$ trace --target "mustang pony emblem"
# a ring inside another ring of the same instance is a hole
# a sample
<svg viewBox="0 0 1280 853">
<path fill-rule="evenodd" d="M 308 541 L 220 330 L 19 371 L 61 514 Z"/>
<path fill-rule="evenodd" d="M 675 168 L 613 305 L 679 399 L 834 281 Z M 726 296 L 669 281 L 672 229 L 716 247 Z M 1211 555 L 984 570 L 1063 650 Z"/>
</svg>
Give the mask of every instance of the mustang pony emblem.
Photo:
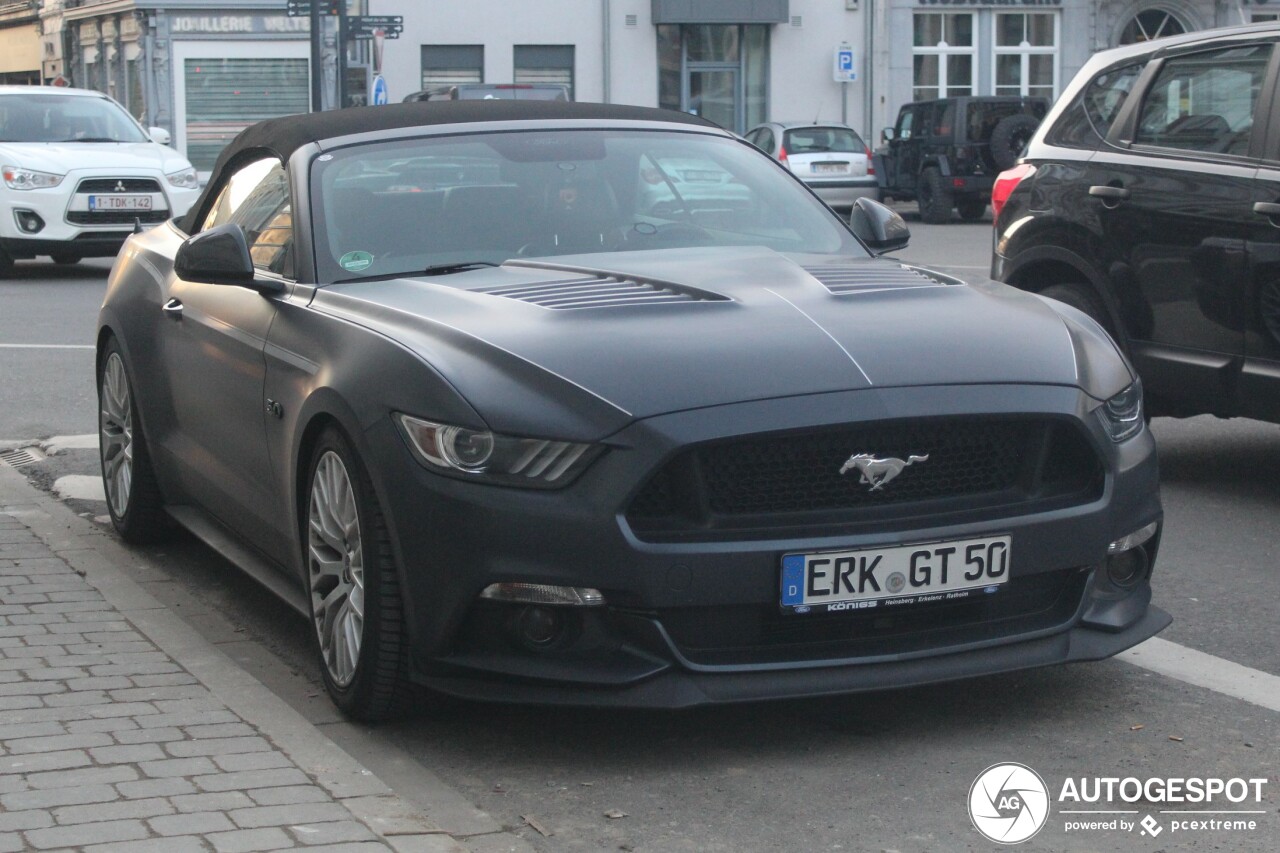
<svg viewBox="0 0 1280 853">
<path fill-rule="evenodd" d="M 860 473 L 860 482 L 871 486 L 870 491 L 876 491 L 898 476 L 905 468 L 914 463 L 923 463 L 929 459 L 928 455 L 911 455 L 905 460 L 893 457 L 879 458 L 867 453 L 859 453 L 850 457 L 842 466 L 839 473 L 843 475 L 848 471 L 856 468 Z"/>
</svg>

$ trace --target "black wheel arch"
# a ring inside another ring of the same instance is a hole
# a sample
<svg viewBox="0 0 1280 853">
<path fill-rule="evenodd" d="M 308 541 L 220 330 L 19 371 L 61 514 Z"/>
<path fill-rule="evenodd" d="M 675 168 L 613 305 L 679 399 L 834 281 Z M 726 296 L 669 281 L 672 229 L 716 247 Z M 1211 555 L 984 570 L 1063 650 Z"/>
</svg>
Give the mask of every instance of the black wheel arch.
<svg viewBox="0 0 1280 853">
<path fill-rule="evenodd" d="M 1005 283 L 1036 294 L 1053 285 L 1073 284 L 1087 287 L 1106 311 L 1111 331 L 1124 352 L 1129 355 L 1127 326 L 1106 278 L 1075 252 L 1059 246 L 1037 246 L 1023 250 L 1007 261 Z"/>
</svg>

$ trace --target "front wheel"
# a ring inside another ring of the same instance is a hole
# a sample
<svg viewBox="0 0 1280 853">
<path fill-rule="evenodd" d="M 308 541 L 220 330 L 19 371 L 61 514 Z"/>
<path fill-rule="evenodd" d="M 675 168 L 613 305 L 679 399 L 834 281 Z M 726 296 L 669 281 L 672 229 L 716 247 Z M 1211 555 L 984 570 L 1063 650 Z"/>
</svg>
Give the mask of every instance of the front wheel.
<svg viewBox="0 0 1280 853">
<path fill-rule="evenodd" d="M 372 722 L 399 716 L 407 710 L 413 694 L 408 681 L 408 644 L 401 593 L 385 522 L 368 476 L 346 437 L 333 427 L 323 433 L 312 454 L 307 490 L 308 506 L 303 540 L 307 572 L 308 595 L 323 678 L 331 699 L 344 712 L 356 720 Z"/>
<path fill-rule="evenodd" d="M 1042 296 L 1051 298 L 1068 305 L 1086 314 L 1114 337 L 1115 333 L 1106 311 L 1100 300 L 1086 285 L 1068 282 L 1049 286 L 1038 292 Z"/>
<path fill-rule="evenodd" d="M 51 255 L 53 262 L 60 265 L 70 265 L 77 264 L 83 259 L 81 255 L 71 252 L 58 252 Z"/>
</svg>

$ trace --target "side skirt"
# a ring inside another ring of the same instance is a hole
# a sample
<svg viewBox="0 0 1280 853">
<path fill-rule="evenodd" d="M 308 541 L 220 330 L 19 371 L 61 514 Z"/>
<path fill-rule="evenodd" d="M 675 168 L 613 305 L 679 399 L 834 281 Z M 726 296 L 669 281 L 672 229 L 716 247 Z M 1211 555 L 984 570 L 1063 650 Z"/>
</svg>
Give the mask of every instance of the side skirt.
<svg viewBox="0 0 1280 853">
<path fill-rule="evenodd" d="M 218 554 L 228 560 L 303 616 L 310 619 L 310 605 L 302 587 L 285 568 L 244 543 L 212 517 L 200 509 L 189 505 L 166 506 L 166 511 L 171 517 Z"/>
</svg>

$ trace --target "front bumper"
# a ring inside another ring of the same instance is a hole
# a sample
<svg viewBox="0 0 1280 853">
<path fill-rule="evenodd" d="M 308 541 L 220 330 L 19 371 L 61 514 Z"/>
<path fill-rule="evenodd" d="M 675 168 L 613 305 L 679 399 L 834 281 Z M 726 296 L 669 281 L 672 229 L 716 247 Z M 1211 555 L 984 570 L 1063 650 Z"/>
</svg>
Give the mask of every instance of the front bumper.
<svg viewBox="0 0 1280 853">
<path fill-rule="evenodd" d="M 136 191 L 128 194 L 145 194 L 152 197 L 152 215 L 140 215 L 144 228 L 158 223 L 150 220 L 167 219 L 184 215 L 199 197 L 200 190 L 174 187 L 160 171 L 114 169 L 82 169 L 69 172 L 56 187 L 21 191 L 0 187 L 0 249 L 12 258 L 24 259 L 57 253 L 89 257 L 113 257 L 134 229 L 136 216 L 125 213 L 101 217 L 102 221 L 89 221 L 87 196 L 105 194 L 100 192 L 81 191 L 82 183 L 89 181 L 152 181 L 161 189 L 147 192 Z M 22 227 L 22 219 L 30 215 L 38 216 L 39 226 L 35 231 Z"/>
<path fill-rule="evenodd" d="M 387 418 L 365 434 L 407 593 L 415 679 L 440 691 L 476 698 L 592 705 L 670 707 L 901 687 L 1061 662 L 1105 658 L 1151 636 L 1170 622 L 1168 616 L 1149 607 L 1150 588 L 1145 579 L 1129 590 L 1113 589 L 1103 578 L 1107 544 L 1161 517 L 1154 443 L 1147 431 L 1118 446 L 1102 435 L 1088 398 L 1075 389 L 1055 386 L 969 386 L 940 388 L 875 389 L 685 412 L 639 421 L 608 440 L 611 447 L 573 486 L 558 492 L 483 486 L 435 476 L 414 462 Z M 1105 485 L 1087 502 L 1019 514 L 1017 508 L 816 530 L 780 530 L 753 537 L 718 536 L 666 542 L 641 537 L 627 524 L 625 509 L 651 471 L 684 447 L 725 437 L 861 421 L 1031 412 L 1076 419 L 1105 463 Z M 781 555 L 1010 534 L 1015 555 L 1009 588 L 1028 602 L 1025 612 L 986 610 L 978 602 L 952 624 L 912 605 L 897 612 L 922 616 L 879 625 L 887 611 L 779 617 Z M 571 611 L 569 642 L 539 649 L 522 646 L 508 634 L 519 606 L 477 601 L 480 590 L 499 581 L 589 587 L 602 590 L 608 606 Z M 1153 562 L 1159 537 L 1148 547 Z"/>
</svg>

